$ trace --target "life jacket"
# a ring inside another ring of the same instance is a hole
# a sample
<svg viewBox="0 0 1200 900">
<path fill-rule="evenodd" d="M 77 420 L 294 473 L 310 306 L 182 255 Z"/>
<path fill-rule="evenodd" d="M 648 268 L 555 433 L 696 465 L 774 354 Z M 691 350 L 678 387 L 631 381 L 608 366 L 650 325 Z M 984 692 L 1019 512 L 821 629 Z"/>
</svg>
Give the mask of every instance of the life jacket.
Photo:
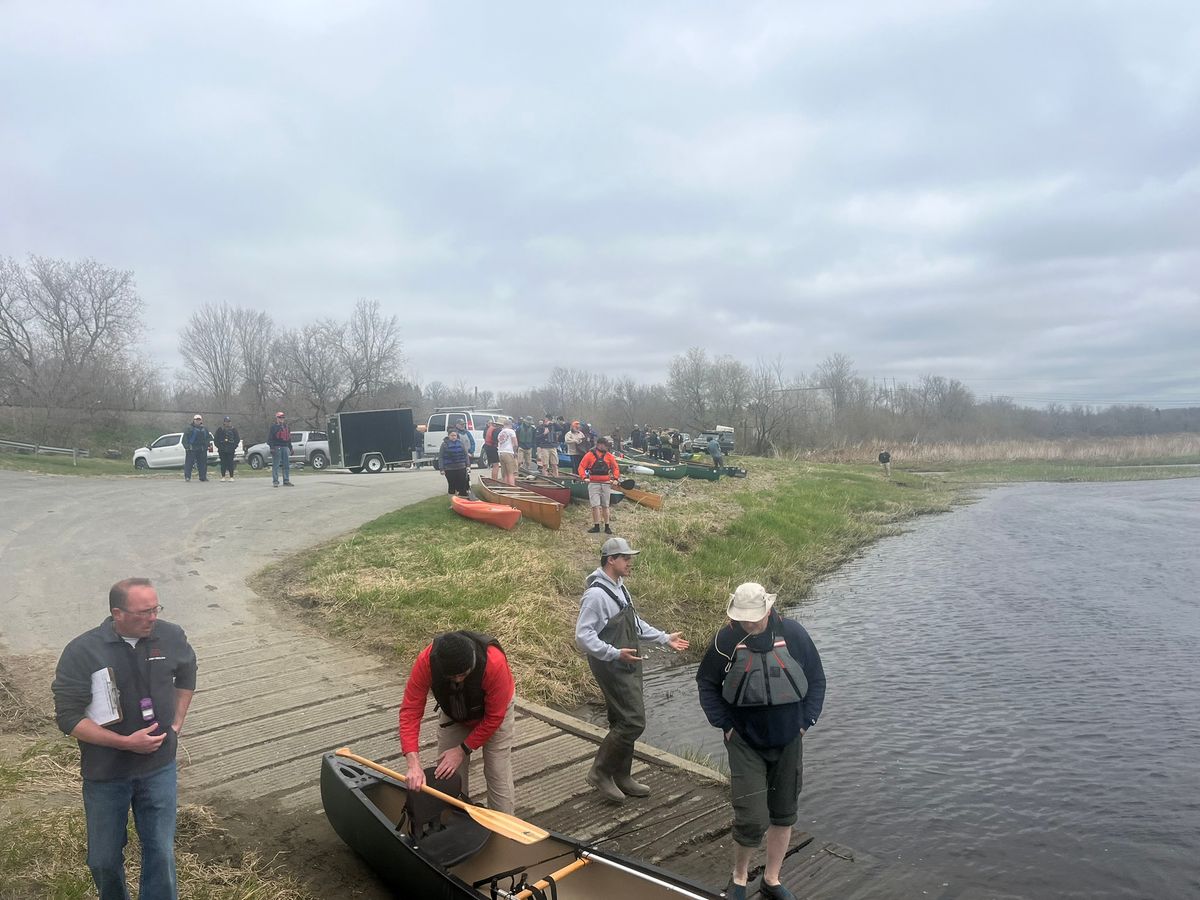
<svg viewBox="0 0 1200 900">
<path fill-rule="evenodd" d="M 485 445 L 496 446 L 497 442 L 497 436 L 500 426 L 496 423 L 493 422 L 488 425 L 485 432 L 484 439 Z"/>
<path fill-rule="evenodd" d="M 494 646 L 503 652 L 499 643 L 492 635 L 464 630 L 460 632 L 472 640 L 476 647 L 475 665 L 468 677 L 460 684 L 450 681 L 451 677 L 462 672 L 443 672 L 437 664 L 435 652 L 430 654 L 431 677 L 431 689 L 439 708 L 452 720 L 460 723 L 477 721 L 483 718 L 485 696 L 482 685 L 487 661 L 487 648 Z M 435 637 L 434 648 L 438 641 Z"/>
<path fill-rule="evenodd" d="M 602 452 L 592 451 L 594 459 L 594 461 L 589 469 L 589 477 L 602 476 L 606 477 L 611 475 L 611 467 L 606 459 L 608 455 Z"/>
<path fill-rule="evenodd" d="M 740 707 L 782 706 L 802 702 L 808 691 L 808 683 L 802 667 L 791 655 L 783 638 L 775 638 L 772 626 L 772 645 L 769 651 L 755 651 L 750 649 L 744 639 L 736 645 L 726 669 L 722 689 L 723 699 L 729 704 Z"/>
</svg>

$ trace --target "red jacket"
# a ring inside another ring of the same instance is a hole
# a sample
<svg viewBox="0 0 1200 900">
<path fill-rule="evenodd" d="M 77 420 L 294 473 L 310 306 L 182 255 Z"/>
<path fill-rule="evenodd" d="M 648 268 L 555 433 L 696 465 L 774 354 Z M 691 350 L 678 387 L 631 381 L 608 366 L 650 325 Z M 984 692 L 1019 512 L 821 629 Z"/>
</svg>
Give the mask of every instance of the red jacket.
<svg viewBox="0 0 1200 900">
<path fill-rule="evenodd" d="M 488 650 L 482 685 L 485 697 L 485 712 L 483 718 L 476 723 L 463 742 L 473 751 L 487 742 L 503 721 L 515 693 L 515 683 L 505 655 L 499 648 L 492 646 Z M 420 740 L 419 734 L 432 684 L 430 660 L 431 643 L 419 653 L 407 682 L 399 715 L 399 734 L 402 753 L 418 752 Z"/>
<path fill-rule="evenodd" d="M 580 477 L 596 483 L 615 482 L 619 479 L 619 468 L 615 456 L 611 453 L 604 454 L 610 470 L 610 475 L 594 475 L 590 473 L 590 468 L 600 459 L 597 451 L 593 449 L 583 456 L 578 471 Z"/>
</svg>

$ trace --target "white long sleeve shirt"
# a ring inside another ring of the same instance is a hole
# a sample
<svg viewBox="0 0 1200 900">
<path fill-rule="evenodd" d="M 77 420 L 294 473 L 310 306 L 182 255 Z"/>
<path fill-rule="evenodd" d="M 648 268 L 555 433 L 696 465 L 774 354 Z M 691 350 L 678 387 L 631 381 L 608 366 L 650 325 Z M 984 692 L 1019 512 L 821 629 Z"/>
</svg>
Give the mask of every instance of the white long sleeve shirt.
<svg viewBox="0 0 1200 900">
<path fill-rule="evenodd" d="M 598 634 L 623 607 L 616 602 L 598 584 L 594 584 L 583 593 L 576 626 L 575 641 L 578 648 L 583 652 L 605 662 L 611 662 L 617 660 L 622 649 L 602 641 Z M 637 616 L 636 620 L 639 640 L 666 645 L 669 637 L 667 633 L 655 628 Z M 603 583 L 619 597 L 623 598 L 623 579 L 613 580 L 599 567 L 589 578 Z"/>
</svg>

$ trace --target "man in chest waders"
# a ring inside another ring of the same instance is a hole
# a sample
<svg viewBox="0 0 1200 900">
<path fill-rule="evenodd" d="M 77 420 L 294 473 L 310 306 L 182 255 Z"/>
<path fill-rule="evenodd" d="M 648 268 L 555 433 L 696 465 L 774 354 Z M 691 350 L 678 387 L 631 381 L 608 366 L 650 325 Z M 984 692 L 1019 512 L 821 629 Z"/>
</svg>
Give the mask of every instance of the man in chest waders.
<svg viewBox="0 0 1200 900">
<path fill-rule="evenodd" d="M 600 565 L 588 578 L 576 627 L 576 645 L 587 655 L 589 666 L 604 696 L 610 729 L 599 747 L 593 765 L 586 778 L 611 803 L 623 803 L 627 796 L 644 797 L 650 795 L 649 787 L 632 779 L 631 772 L 635 742 L 645 729 L 645 713 L 642 689 L 642 656 L 637 655 L 639 641 L 665 645 L 677 651 L 687 650 L 689 643 L 677 632 L 668 634 L 651 626 L 638 616 L 623 581 L 630 571 L 633 557 L 640 552 L 632 549 L 625 539 L 614 536 L 602 545 Z"/>
</svg>

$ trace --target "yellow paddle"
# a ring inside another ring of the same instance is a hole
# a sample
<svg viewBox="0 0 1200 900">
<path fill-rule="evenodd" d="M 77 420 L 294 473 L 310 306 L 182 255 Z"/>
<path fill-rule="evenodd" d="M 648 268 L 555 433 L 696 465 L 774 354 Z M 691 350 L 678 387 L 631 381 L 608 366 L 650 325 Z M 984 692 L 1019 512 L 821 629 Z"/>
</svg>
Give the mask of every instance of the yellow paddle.
<svg viewBox="0 0 1200 900">
<path fill-rule="evenodd" d="M 522 844 L 534 844 L 549 837 L 549 833 L 545 830 L 504 813 L 472 805 L 433 788 L 426 784 L 422 786 L 422 791 L 438 798 L 448 804 L 463 810 L 476 822 L 491 831 L 504 837 Z M 344 747 L 335 751 L 335 755 L 351 760 L 402 782 L 407 782 L 406 776 L 352 752 L 349 748 Z"/>
</svg>

